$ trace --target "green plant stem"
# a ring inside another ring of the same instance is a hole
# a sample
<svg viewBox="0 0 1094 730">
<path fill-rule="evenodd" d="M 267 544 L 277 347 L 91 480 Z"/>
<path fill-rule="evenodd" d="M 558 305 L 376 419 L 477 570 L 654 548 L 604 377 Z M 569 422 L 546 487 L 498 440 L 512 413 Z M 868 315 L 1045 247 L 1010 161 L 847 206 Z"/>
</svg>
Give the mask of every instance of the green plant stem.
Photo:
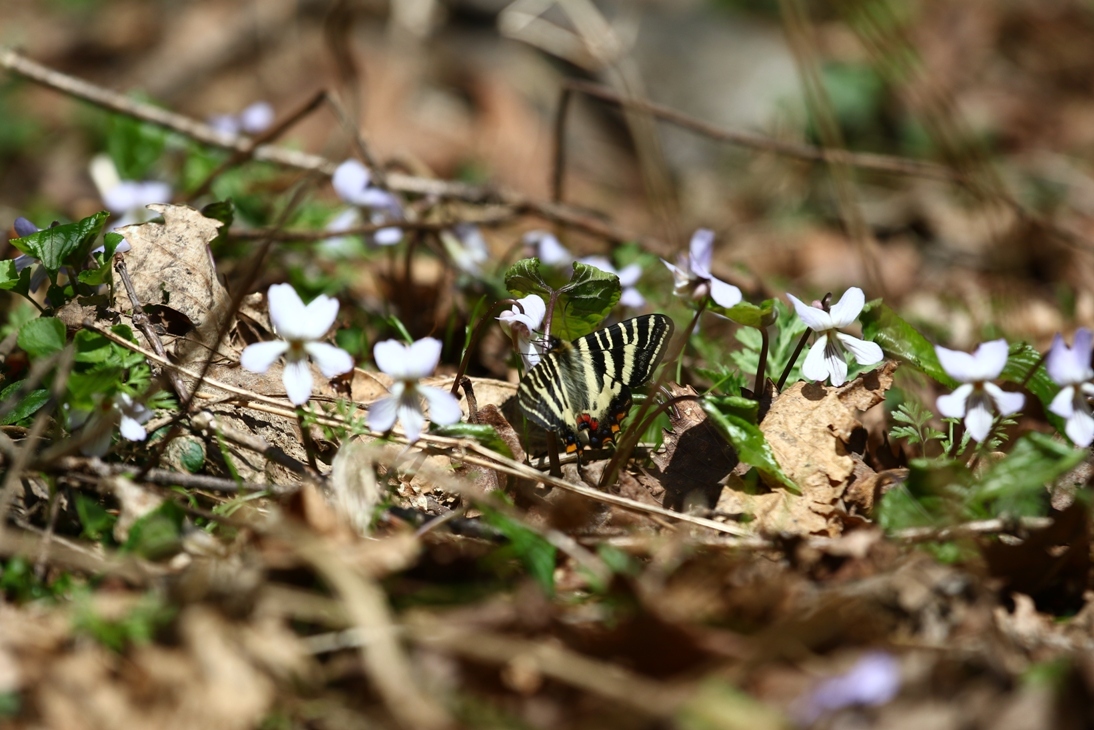
<svg viewBox="0 0 1094 730">
<path fill-rule="evenodd" d="M 699 304 L 695 311 L 694 315 L 688 326 L 685 330 L 680 345 L 671 362 L 675 359 L 676 365 L 676 382 L 680 382 L 682 375 L 682 355 L 690 338 L 698 323 L 699 319 L 707 304 L 708 299 L 704 298 Z"/>
<path fill-rule="evenodd" d="M 753 395 L 755 400 L 759 402 L 763 391 L 764 381 L 766 370 L 766 362 L 769 350 L 770 340 L 767 326 L 762 326 L 759 328 L 761 336 L 761 347 L 759 355 Z"/>
<path fill-rule="evenodd" d="M 305 413 L 303 406 L 298 406 L 295 408 L 298 425 L 300 429 L 302 442 L 308 459 L 308 463 L 315 474 L 320 474 L 315 454 L 316 452 L 315 444 L 311 438 L 308 428 L 304 421 Z"/>
<path fill-rule="evenodd" d="M 455 376 L 451 390 L 452 395 L 457 395 L 460 382 L 468 367 L 471 354 L 474 350 L 486 328 L 501 309 L 511 306 L 515 306 L 524 314 L 523 304 L 514 299 L 501 299 L 492 306 L 480 319 L 473 331 L 472 335 Z M 516 337 L 514 333 L 513 337 L 514 349 L 519 349 L 516 342 Z"/>
<path fill-rule="evenodd" d="M 812 331 L 807 329 L 803 334 L 800 340 L 786 366 L 776 386 L 776 392 L 781 392 L 795 365 L 797 360 L 805 346 Z"/>
</svg>

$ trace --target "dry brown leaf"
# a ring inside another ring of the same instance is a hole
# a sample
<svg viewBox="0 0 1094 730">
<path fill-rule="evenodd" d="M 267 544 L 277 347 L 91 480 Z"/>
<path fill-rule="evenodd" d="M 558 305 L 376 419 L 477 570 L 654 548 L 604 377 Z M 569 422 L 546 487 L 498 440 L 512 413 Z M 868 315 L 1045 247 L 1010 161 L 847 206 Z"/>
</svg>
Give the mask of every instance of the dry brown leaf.
<svg viewBox="0 0 1094 730">
<path fill-rule="evenodd" d="M 897 366 L 895 362 L 888 362 L 880 368 L 838 388 L 826 387 L 822 384 L 800 382 L 790 387 L 775 400 L 760 427 L 783 472 L 799 486 L 802 492 L 800 496 L 786 493 L 777 484 L 771 485 L 774 493 L 762 495 L 738 495 L 743 507 L 757 516 L 759 527 L 763 530 L 801 534 L 824 534 L 836 537 L 841 531 L 841 525 L 834 519 L 838 502 L 842 499 L 854 470 L 854 462 L 846 447 L 855 430 L 862 427 L 856 412 L 864 411 L 881 402 L 892 383 L 892 374 Z"/>
<path fill-rule="evenodd" d="M 184 205 L 152 204 L 148 208 L 162 214 L 165 223 L 152 222 L 128 226 L 119 229 L 133 247 L 125 256 L 125 261 L 137 295 L 144 306 L 162 307 L 182 314 L 196 331 L 198 340 L 207 348 L 215 347 L 219 325 L 229 316 L 230 296 L 218 278 L 209 247 L 222 223 L 202 215 L 199 211 Z M 124 287 L 118 287 L 118 305 L 133 308 Z M 195 354 L 202 358 L 206 351 Z"/>
</svg>

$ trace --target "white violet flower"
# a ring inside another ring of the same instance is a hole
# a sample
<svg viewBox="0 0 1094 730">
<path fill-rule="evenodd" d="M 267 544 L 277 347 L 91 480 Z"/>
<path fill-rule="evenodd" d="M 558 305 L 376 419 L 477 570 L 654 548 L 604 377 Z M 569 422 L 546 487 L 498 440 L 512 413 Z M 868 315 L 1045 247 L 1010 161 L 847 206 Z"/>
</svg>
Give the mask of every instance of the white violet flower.
<svg viewBox="0 0 1094 730">
<path fill-rule="evenodd" d="M 402 209 L 396 197 L 389 192 L 372 185 L 370 172 L 366 166 L 356 159 L 348 159 L 337 167 L 332 177 L 332 184 L 337 194 L 343 201 L 359 208 L 367 209 L 370 213 L 369 220 L 378 225 L 392 221 L 398 221 L 403 219 Z M 403 237 L 403 231 L 399 226 L 381 228 L 373 234 L 372 238 L 378 245 L 389 246 L 399 243 Z"/>
<path fill-rule="evenodd" d="M 123 181 L 110 157 L 103 153 L 94 157 L 90 164 L 90 174 L 106 208 L 119 218 L 109 226 L 108 230 L 114 230 L 129 225 L 148 221 L 156 215 L 145 207 L 150 204 L 171 202 L 172 192 L 170 185 L 159 181 Z M 123 253 L 130 249 L 129 242 L 120 243 L 116 252 Z M 93 252 L 101 251 L 101 246 Z"/>
<path fill-rule="evenodd" d="M 523 312 L 514 304 L 508 312 L 502 312 L 497 318 L 509 331 L 516 335 L 518 344 L 518 349 L 527 369 L 531 369 L 540 361 L 542 353 L 539 348 L 539 338 L 533 338 L 533 334 L 541 327 L 546 314 L 546 304 L 540 296 L 533 294 L 517 300 L 523 308 Z"/>
<path fill-rule="evenodd" d="M 622 289 L 619 304 L 631 308 L 639 308 L 644 306 L 646 302 L 645 298 L 635 287 L 642 273 L 641 266 L 637 263 L 633 263 L 618 271 L 607 258 L 602 256 L 589 256 L 581 258 L 579 262 L 592 266 L 608 273 L 615 274 L 618 278 Z"/>
<path fill-rule="evenodd" d="M 996 410 L 1002 416 L 1011 415 L 1022 408 L 1025 398 L 1021 393 L 1004 391 L 991 381 L 999 377 L 1007 362 L 1008 346 L 1004 338 L 983 343 L 972 354 L 948 349 L 935 345 L 935 350 L 943 370 L 950 376 L 962 384 L 950 394 L 939 397 L 936 402 L 939 411 L 944 417 L 963 418 L 966 429 L 974 440 L 981 442 L 989 435 Z"/>
<path fill-rule="evenodd" d="M 880 362 L 884 356 L 880 347 L 875 343 L 863 340 L 839 331 L 853 323 L 857 319 L 865 304 L 864 292 L 856 287 L 850 287 L 838 302 L 827 311 L 820 307 L 807 305 L 792 294 L 786 293 L 798 315 L 808 327 L 816 333 L 816 338 L 802 366 L 802 373 L 811 380 L 823 381 L 831 377 L 831 384 L 837 387 L 846 383 L 848 367 L 844 353 L 845 347 L 860 365 L 871 365 Z"/>
<path fill-rule="evenodd" d="M 375 344 L 374 359 L 379 369 L 396 380 L 390 389 L 391 395 L 376 401 L 369 407 L 368 424 L 373 431 L 385 432 L 391 429 L 397 421 L 402 423 L 403 430 L 410 443 L 417 441 L 423 429 L 425 418 L 421 403 L 423 397 L 429 405 L 431 421 L 442 426 L 457 423 L 463 416 L 458 401 L 451 393 L 438 388 L 421 385 L 418 381 L 432 373 L 439 362 L 442 344 L 438 339 L 426 337 L 408 346 L 396 340 L 388 340 Z"/>
<path fill-rule="evenodd" d="M 86 456 L 103 456 L 108 452 L 112 441 L 114 422 L 118 425 L 121 436 L 130 441 L 144 441 L 148 435 L 144 425 L 153 415 L 153 411 L 127 394 L 118 392 L 112 399 L 100 399 L 96 409 L 91 411 L 72 408 L 65 404 L 66 419 L 71 430 L 82 427 L 95 437 L 81 444 L 80 451 Z"/>
<path fill-rule="evenodd" d="M 525 233 L 522 238 L 523 243 L 528 251 L 528 256 L 537 258 L 544 265 L 550 267 L 561 267 L 569 265 L 574 259 L 573 255 L 558 241 L 557 237 L 550 233 L 542 230 L 534 230 Z"/>
<path fill-rule="evenodd" d="M 296 405 L 302 405 L 309 400 L 313 385 L 313 379 L 308 363 L 309 357 L 315 362 L 324 376 L 330 378 L 349 372 L 353 367 L 353 360 L 349 353 L 330 344 L 319 341 L 333 325 L 340 306 L 336 299 L 321 294 L 306 306 L 290 284 L 276 284 L 269 288 L 267 297 L 271 321 L 276 332 L 283 340 L 255 343 L 247 346 L 241 354 L 240 363 L 245 370 L 263 374 L 283 354 L 286 359 L 283 375 L 283 381 L 289 401 Z"/>
<path fill-rule="evenodd" d="M 696 301 L 703 300 L 709 295 L 718 306 L 730 308 L 741 302 L 743 297 L 739 288 L 714 277 L 710 271 L 712 260 L 714 237 L 713 231 L 706 229 L 698 229 L 691 237 L 688 256 L 680 256 L 675 266 L 662 258 L 662 261 L 674 275 L 674 292 L 677 296 L 686 297 Z"/>
<path fill-rule="evenodd" d="M 1087 398 L 1094 395 L 1094 383 L 1090 382 L 1094 376 L 1094 370 L 1091 366 L 1091 357 L 1094 346 L 1094 336 L 1089 328 L 1081 328 L 1076 331 L 1073 346 L 1069 349 L 1059 334 L 1055 337 L 1045 362 L 1046 369 L 1051 378 L 1062 388 L 1049 405 L 1049 410 L 1066 420 L 1065 431 L 1069 439 L 1078 446 L 1086 448 L 1094 441 L 1094 418 Z"/>
</svg>

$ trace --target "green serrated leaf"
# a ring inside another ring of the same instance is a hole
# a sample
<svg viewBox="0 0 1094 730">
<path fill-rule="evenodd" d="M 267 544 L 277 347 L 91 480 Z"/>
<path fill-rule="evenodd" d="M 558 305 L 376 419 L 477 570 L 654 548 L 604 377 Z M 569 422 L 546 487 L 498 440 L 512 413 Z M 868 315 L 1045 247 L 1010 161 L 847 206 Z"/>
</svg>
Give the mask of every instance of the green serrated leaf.
<svg viewBox="0 0 1094 730">
<path fill-rule="evenodd" d="M 911 365 L 943 385 L 950 388 L 957 387 L 957 382 L 942 369 L 932 344 L 917 330 L 899 316 L 879 299 L 867 303 L 860 317 L 865 338 L 873 341 L 880 345 L 888 357 L 896 358 Z"/>
<path fill-rule="evenodd" d="M 67 402 L 74 408 L 82 410 L 92 410 L 96 404 L 95 396 L 100 394 L 104 396 L 111 395 L 117 390 L 117 385 L 122 376 L 121 369 L 106 367 L 84 373 L 71 373 L 66 383 L 68 397 Z"/>
<path fill-rule="evenodd" d="M 21 251 L 38 258 L 54 282 L 61 266 L 68 265 L 78 269 L 82 267 L 109 216 L 109 212 L 103 211 L 76 222 L 47 228 L 25 237 L 11 240 L 12 245 Z"/>
<path fill-rule="evenodd" d="M 1008 360 L 1001 375 L 1002 380 L 1018 383 L 1024 383 L 1026 388 L 1039 400 L 1044 408 L 1046 417 L 1058 431 L 1063 432 L 1065 421 L 1047 408 L 1061 388 L 1051 378 L 1042 364 L 1042 355 L 1034 348 L 1022 341 L 1009 344 Z M 1028 374 L 1036 367 L 1031 376 Z"/>
<path fill-rule="evenodd" d="M 742 302 L 731 308 L 721 307 L 712 302 L 708 304 L 708 309 L 746 327 L 760 329 L 772 321 L 774 302 L 773 298 L 762 302 L 758 305 L 746 302 Z"/>
<path fill-rule="evenodd" d="M 552 332 L 565 340 L 572 340 L 596 330 L 620 298 L 622 290 L 617 276 L 590 265 L 573 262 L 573 273 L 569 282 L 561 288 L 552 323 Z"/>
<path fill-rule="evenodd" d="M 1084 449 L 1076 449 L 1041 433 L 1031 432 L 1023 435 L 1014 443 L 1009 454 L 985 473 L 976 486 L 973 503 L 982 505 L 990 501 L 1005 498 L 1009 501 L 1015 501 L 1024 493 L 1035 492 L 1039 495 L 1044 492 L 1044 487 L 1082 462 L 1089 453 Z"/>
<path fill-rule="evenodd" d="M 757 469 L 770 479 L 782 485 L 789 491 L 795 494 L 801 494 L 800 488 L 788 477 L 784 474 L 762 432 L 755 423 L 733 412 L 723 413 L 713 403 L 703 398 L 703 408 L 712 422 L 733 446 L 741 460 Z"/>
<path fill-rule="evenodd" d="M 34 266 L 27 266 L 21 271 L 17 271 L 14 259 L 5 259 L 0 262 L 0 290 L 12 291 L 25 296 L 29 295 L 31 273 Z"/>
<path fill-rule="evenodd" d="M 104 265 L 109 268 L 112 267 L 112 259 L 117 250 L 118 246 L 125 240 L 122 235 L 112 231 L 104 234 L 104 250 L 102 254 Z"/>
<path fill-rule="evenodd" d="M 24 350 L 32 360 L 43 358 L 61 351 L 66 346 L 66 339 L 65 326 L 59 319 L 51 317 L 40 317 L 26 323 L 20 328 L 17 340 L 18 346 Z"/>
<path fill-rule="evenodd" d="M 522 298 L 531 294 L 536 294 L 548 301 L 552 292 L 551 287 L 545 282 L 540 273 L 540 262 L 538 258 L 531 258 L 518 261 L 509 267 L 505 273 L 504 278 L 506 288 L 514 298 Z"/>
<path fill-rule="evenodd" d="M 20 401 L 0 420 L 0 424 L 5 425 L 14 424 L 32 415 L 49 402 L 50 394 L 47 389 L 35 389 L 23 395 Z M 8 400 L 18 394 L 24 381 L 20 380 L 9 385 L 0 392 L 0 403 L 7 404 Z"/>
<path fill-rule="evenodd" d="M 463 422 L 445 426 L 433 425 L 429 432 L 433 434 L 453 438 L 467 438 L 472 439 L 495 452 L 509 458 L 513 458 L 512 451 L 492 426 L 485 424 L 471 424 Z"/>
</svg>

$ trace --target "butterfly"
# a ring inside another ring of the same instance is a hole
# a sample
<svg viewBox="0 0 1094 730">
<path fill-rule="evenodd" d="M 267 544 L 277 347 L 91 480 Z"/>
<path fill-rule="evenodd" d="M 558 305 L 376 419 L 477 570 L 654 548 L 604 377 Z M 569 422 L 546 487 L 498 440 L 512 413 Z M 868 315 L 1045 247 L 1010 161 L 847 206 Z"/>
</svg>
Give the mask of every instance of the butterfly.
<svg viewBox="0 0 1094 730">
<path fill-rule="evenodd" d="M 659 363 L 673 332 L 673 321 L 663 314 L 650 314 L 627 320 L 569 342 L 551 336 L 547 353 L 523 378 L 517 390 L 518 404 L 528 419 L 537 425 L 560 436 L 567 453 L 580 452 L 584 447 L 599 448 L 613 441 L 632 404 L 631 388 L 646 384 Z"/>
</svg>

